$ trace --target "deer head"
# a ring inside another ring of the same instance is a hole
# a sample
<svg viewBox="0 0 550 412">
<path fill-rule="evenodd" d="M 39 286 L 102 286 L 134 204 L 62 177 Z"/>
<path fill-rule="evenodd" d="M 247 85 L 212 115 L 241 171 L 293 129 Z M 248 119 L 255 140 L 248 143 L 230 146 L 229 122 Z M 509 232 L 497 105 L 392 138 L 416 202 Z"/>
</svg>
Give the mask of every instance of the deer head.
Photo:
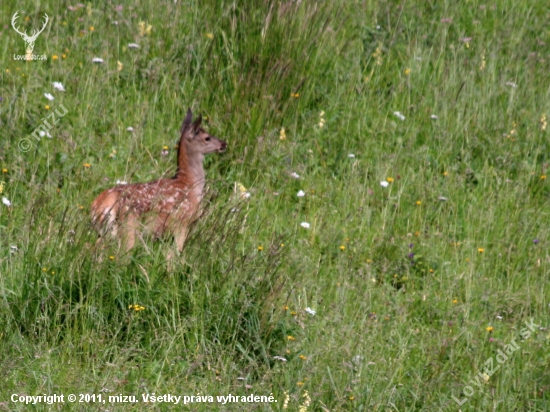
<svg viewBox="0 0 550 412">
<path fill-rule="evenodd" d="M 45 28 L 49 20 L 48 14 L 44 13 L 45 20 L 43 25 L 40 30 L 33 30 L 32 34 L 31 36 L 27 35 L 26 31 L 22 33 L 16 26 L 16 21 L 18 17 L 18 11 L 16 11 L 11 20 L 12 26 L 17 33 L 21 35 L 25 43 L 27 53 L 32 53 L 36 40 L 38 36 Z"/>
<path fill-rule="evenodd" d="M 205 175 L 203 167 L 203 163 L 204 155 L 216 152 L 221 153 L 225 151 L 227 147 L 227 143 L 211 135 L 201 128 L 202 116 L 200 115 L 193 123 L 191 109 L 189 108 L 187 114 L 180 130 L 181 134 L 178 150 L 178 166 L 176 176 L 183 179 L 188 179 L 188 185 L 196 185 L 197 182 L 204 182 Z"/>
<path fill-rule="evenodd" d="M 201 128 L 202 115 L 199 115 L 197 119 L 192 123 L 192 113 L 190 108 L 189 108 L 185 119 L 180 130 L 181 134 L 181 139 L 180 144 L 184 143 L 187 147 L 188 154 L 200 153 L 201 155 L 217 152 L 221 153 L 225 151 L 227 147 L 227 143 L 211 135 Z"/>
</svg>

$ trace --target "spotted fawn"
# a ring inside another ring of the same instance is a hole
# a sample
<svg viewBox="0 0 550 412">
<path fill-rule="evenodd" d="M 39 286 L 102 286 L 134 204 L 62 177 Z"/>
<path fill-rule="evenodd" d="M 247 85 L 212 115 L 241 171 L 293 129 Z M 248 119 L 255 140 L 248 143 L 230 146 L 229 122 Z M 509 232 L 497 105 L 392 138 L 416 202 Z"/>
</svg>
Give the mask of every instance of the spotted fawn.
<svg viewBox="0 0 550 412">
<path fill-rule="evenodd" d="M 211 135 L 201 128 L 201 115 L 192 123 L 192 110 L 189 108 L 180 131 L 181 135 L 178 148 L 177 171 L 173 178 L 165 178 L 146 183 L 141 183 L 118 185 L 102 192 L 92 203 L 92 221 L 101 238 L 109 233 L 114 237 L 121 239 L 127 252 L 134 247 L 137 234 L 150 234 L 156 238 L 166 235 L 173 235 L 179 252 L 183 249 L 190 224 L 197 220 L 205 183 L 205 172 L 203 167 L 204 155 L 216 152 L 220 153 L 226 151 L 227 143 Z"/>
</svg>

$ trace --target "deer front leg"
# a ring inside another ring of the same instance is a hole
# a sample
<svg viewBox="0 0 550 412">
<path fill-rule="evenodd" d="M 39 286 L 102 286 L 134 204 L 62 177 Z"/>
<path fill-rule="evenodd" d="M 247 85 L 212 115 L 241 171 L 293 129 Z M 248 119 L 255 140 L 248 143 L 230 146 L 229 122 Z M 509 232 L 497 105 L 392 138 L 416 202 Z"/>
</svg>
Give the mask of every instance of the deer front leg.
<svg viewBox="0 0 550 412">
<path fill-rule="evenodd" d="M 135 243 L 136 233 L 139 227 L 139 223 L 137 218 L 138 217 L 132 214 L 127 216 L 127 219 L 125 223 L 125 227 L 123 239 L 123 245 L 127 253 L 133 248 Z"/>
<path fill-rule="evenodd" d="M 182 227 L 180 227 L 178 231 L 175 235 L 175 239 L 178 251 L 182 253 L 188 233 L 188 229 L 187 225 L 182 225 Z"/>
</svg>

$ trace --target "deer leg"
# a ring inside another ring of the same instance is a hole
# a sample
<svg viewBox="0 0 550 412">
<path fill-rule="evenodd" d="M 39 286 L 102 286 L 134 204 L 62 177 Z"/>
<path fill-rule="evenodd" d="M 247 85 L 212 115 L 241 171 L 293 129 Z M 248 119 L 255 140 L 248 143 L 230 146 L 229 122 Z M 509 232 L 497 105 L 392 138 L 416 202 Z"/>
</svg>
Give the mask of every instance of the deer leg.
<svg viewBox="0 0 550 412">
<path fill-rule="evenodd" d="M 181 227 L 179 231 L 175 234 L 175 239 L 178 251 L 182 252 L 184 247 L 185 243 L 188 233 L 188 228 L 186 225 Z"/>
<path fill-rule="evenodd" d="M 139 223 L 137 217 L 134 215 L 128 215 L 125 224 L 125 235 L 123 241 L 125 248 L 126 252 L 128 252 L 133 248 L 135 243 L 136 233 L 138 229 Z"/>
</svg>

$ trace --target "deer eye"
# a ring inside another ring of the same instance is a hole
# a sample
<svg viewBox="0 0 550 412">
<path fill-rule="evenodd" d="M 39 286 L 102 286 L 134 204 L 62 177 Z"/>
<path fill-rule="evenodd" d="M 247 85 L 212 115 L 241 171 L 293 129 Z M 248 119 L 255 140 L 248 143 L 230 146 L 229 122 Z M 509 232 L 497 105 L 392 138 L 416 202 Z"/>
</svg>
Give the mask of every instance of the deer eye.
<svg viewBox="0 0 550 412">
<path fill-rule="evenodd" d="M 211 137 L 206 137 L 205 140 L 206 141 L 208 142 L 211 141 Z"/>
</svg>

